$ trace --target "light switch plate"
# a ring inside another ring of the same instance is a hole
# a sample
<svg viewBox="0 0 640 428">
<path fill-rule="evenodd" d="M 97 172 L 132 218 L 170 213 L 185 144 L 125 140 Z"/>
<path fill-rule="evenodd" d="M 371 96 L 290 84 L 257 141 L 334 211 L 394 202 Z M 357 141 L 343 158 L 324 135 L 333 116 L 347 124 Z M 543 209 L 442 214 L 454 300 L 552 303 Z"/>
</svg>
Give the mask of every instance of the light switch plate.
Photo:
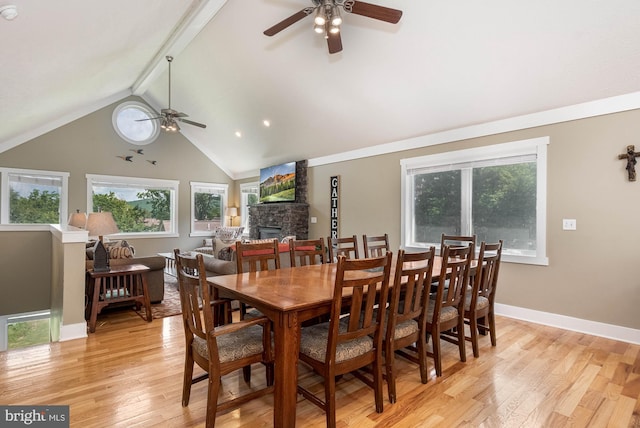
<svg viewBox="0 0 640 428">
<path fill-rule="evenodd" d="M 563 219 L 563 230 L 576 230 L 577 226 L 576 223 L 576 219 Z"/>
</svg>

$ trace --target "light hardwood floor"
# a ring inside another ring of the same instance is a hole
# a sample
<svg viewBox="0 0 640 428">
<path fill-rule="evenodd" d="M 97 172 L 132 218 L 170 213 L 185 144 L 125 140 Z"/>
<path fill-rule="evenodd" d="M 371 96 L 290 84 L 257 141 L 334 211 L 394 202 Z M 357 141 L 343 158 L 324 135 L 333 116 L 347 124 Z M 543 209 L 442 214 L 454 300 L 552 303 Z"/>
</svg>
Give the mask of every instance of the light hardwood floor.
<svg viewBox="0 0 640 428">
<path fill-rule="evenodd" d="M 455 345 L 444 343 L 443 377 L 437 379 L 430 360 L 431 377 L 426 386 L 420 383 L 417 367 L 399 358 L 398 403 L 389 404 L 385 388 L 385 406 L 382 415 L 375 412 L 372 391 L 350 375 L 346 375 L 338 383 L 338 427 L 454 427 L 458 426 L 511 427 L 640 427 L 640 346 L 504 318 L 497 318 L 498 346 L 492 349 L 488 337 L 481 337 L 480 357 L 475 360 L 468 345 L 466 363 L 459 362 Z M 131 311 L 121 311 L 99 317 L 96 333 L 83 339 L 0 353 L 0 404 L 33 405 L 70 405 L 71 427 L 204 427 L 206 382 L 193 386 L 190 405 L 185 409 L 181 405 L 184 339 L 180 316 L 155 320 L 148 324 Z M 267 427 L 272 425 L 272 396 L 253 401 L 216 419 L 219 427 Z M 325 418 L 321 410 L 299 397 L 297 419 L 299 427 L 324 427 Z M 233 394 L 245 387 L 241 376 L 232 375 L 224 379 L 223 394 Z M 255 365 L 252 381 L 257 385 L 264 384 L 264 369 Z M 301 383 L 310 384 L 320 380 L 306 370 L 301 369 Z"/>
</svg>

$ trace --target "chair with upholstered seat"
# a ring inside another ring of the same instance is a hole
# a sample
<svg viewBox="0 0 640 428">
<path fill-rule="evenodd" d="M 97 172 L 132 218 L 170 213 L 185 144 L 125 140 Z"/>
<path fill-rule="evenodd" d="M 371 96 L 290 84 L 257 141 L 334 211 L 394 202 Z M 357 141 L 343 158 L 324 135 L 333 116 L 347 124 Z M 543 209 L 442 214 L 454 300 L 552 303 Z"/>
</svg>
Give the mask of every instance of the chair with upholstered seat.
<svg viewBox="0 0 640 428">
<path fill-rule="evenodd" d="M 448 235 L 443 233 L 441 236 L 440 252 L 440 256 L 444 255 L 443 254 L 444 246 L 469 246 L 473 249 L 470 254 L 470 259 L 475 259 L 476 235 L 465 236 L 461 235 Z"/>
<path fill-rule="evenodd" d="M 497 243 L 481 243 L 478 259 L 478 264 L 471 291 L 468 288 L 465 299 L 465 309 L 464 311 L 465 323 L 469 324 L 470 330 L 470 336 L 465 338 L 471 341 L 473 350 L 474 357 L 479 357 L 478 332 L 485 334 L 488 329 L 492 346 L 496 346 L 496 339 L 494 306 L 496 289 L 501 258 L 503 241 L 501 240 Z"/>
<path fill-rule="evenodd" d="M 419 365 L 421 382 L 428 383 L 426 331 L 426 320 L 432 274 L 435 256 L 435 247 L 430 247 L 429 251 L 417 253 L 406 253 L 401 249 L 397 257 L 395 275 L 389 301 L 389 306 L 387 312 L 384 345 L 386 375 L 390 402 L 396 402 L 395 371 L 395 357 L 396 353 Z"/>
<path fill-rule="evenodd" d="M 291 267 L 319 264 L 323 264 L 327 258 L 326 249 L 323 238 L 312 240 L 289 240 L 289 247 Z"/>
<path fill-rule="evenodd" d="M 174 250 L 186 343 L 182 401 L 184 408 L 189 404 L 191 385 L 208 378 L 206 421 L 206 427 L 214 427 L 217 412 L 232 408 L 273 391 L 273 353 L 271 347 L 271 332 L 269 319 L 263 317 L 215 327 L 212 307 L 221 304 L 228 305 L 228 300 L 211 300 L 202 253 L 194 257 L 181 254 L 178 249 Z M 263 363 L 267 365 L 267 374 L 266 387 L 258 389 L 218 404 L 218 398 L 222 376 L 255 363 Z M 205 370 L 206 374 L 193 378 L 194 363 Z"/>
<path fill-rule="evenodd" d="M 329 257 L 328 263 L 332 263 L 336 262 L 339 255 L 343 255 L 348 259 L 359 259 L 359 252 L 357 238 L 356 234 L 350 237 L 334 238 L 328 236 L 327 242 Z"/>
<path fill-rule="evenodd" d="M 392 253 L 388 253 L 386 257 L 348 260 L 343 256 L 338 256 L 333 299 L 329 322 L 302 328 L 300 340 L 300 361 L 312 367 L 315 372 L 324 378 L 324 401 L 299 383 L 298 390 L 303 396 L 326 412 L 326 427 L 336 427 L 336 377 L 351 372 L 374 390 L 376 412 L 383 412 L 382 337 L 384 333 L 382 327 L 383 313 L 374 311 L 378 295 L 381 302 L 387 300 Z M 372 366 L 371 376 L 356 371 L 366 366 Z M 341 317 L 344 301 L 348 300 L 348 315 Z"/>
<path fill-rule="evenodd" d="M 429 354 L 434 360 L 437 376 L 442 376 L 442 361 L 440 339 L 451 341 L 454 339 L 459 348 L 460 360 L 466 362 L 464 331 L 464 294 L 469 283 L 470 259 L 471 246 L 457 247 L 451 247 L 444 245 L 440 274 L 435 294 L 431 296 L 427 310 L 426 328 L 432 342 L 432 350 Z M 452 339 L 442 333 L 451 330 L 456 338 Z"/>
<path fill-rule="evenodd" d="M 363 235 L 363 239 L 364 251 L 365 257 L 379 257 L 385 255 L 390 249 L 389 245 L 388 234 L 384 233 L 386 234 L 378 236 L 373 236 Z"/>
</svg>

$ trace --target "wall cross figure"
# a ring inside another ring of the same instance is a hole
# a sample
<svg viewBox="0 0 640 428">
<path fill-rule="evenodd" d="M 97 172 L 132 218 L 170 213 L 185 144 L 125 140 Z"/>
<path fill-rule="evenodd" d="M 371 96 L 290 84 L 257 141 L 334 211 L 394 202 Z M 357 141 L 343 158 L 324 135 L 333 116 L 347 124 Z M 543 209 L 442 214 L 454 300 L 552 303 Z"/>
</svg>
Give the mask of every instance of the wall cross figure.
<svg viewBox="0 0 640 428">
<path fill-rule="evenodd" d="M 628 181 L 636 181 L 636 173 L 635 166 L 637 163 L 636 157 L 640 157 L 640 152 L 635 152 L 635 146 L 630 144 L 627 148 L 626 153 L 618 155 L 618 159 L 622 160 L 624 158 L 627 162 L 626 169 L 628 173 Z"/>
</svg>

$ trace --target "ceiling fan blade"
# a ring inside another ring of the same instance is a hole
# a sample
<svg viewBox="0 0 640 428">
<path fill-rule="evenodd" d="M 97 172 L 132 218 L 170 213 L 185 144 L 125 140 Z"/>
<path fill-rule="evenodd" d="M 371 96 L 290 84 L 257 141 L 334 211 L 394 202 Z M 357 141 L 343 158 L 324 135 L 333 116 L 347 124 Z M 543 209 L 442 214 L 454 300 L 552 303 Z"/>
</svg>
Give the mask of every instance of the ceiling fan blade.
<svg viewBox="0 0 640 428">
<path fill-rule="evenodd" d="M 276 34 L 302 19 L 307 16 L 311 14 L 315 8 L 309 7 L 304 9 L 289 17 L 275 25 L 264 31 L 264 34 L 268 36 L 272 36 Z"/>
<path fill-rule="evenodd" d="M 180 117 L 175 118 L 179 121 L 192 125 L 197 126 L 202 128 L 206 128 L 206 126 L 207 125 L 203 124 L 189 120 L 180 118 Z"/>
<path fill-rule="evenodd" d="M 329 31 L 327 41 L 329 53 L 332 54 L 340 52 L 343 48 L 342 45 L 340 32 L 334 33 L 330 33 Z"/>
<path fill-rule="evenodd" d="M 395 24 L 398 23 L 402 15 L 402 11 L 368 3 L 355 0 L 349 10 L 345 5 L 345 10 L 352 13 L 383 21 Z"/>
<path fill-rule="evenodd" d="M 164 116 L 160 116 L 158 117 L 154 117 L 143 119 L 138 119 L 134 121 L 146 121 L 151 120 L 162 119 L 163 117 Z"/>
</svg>

